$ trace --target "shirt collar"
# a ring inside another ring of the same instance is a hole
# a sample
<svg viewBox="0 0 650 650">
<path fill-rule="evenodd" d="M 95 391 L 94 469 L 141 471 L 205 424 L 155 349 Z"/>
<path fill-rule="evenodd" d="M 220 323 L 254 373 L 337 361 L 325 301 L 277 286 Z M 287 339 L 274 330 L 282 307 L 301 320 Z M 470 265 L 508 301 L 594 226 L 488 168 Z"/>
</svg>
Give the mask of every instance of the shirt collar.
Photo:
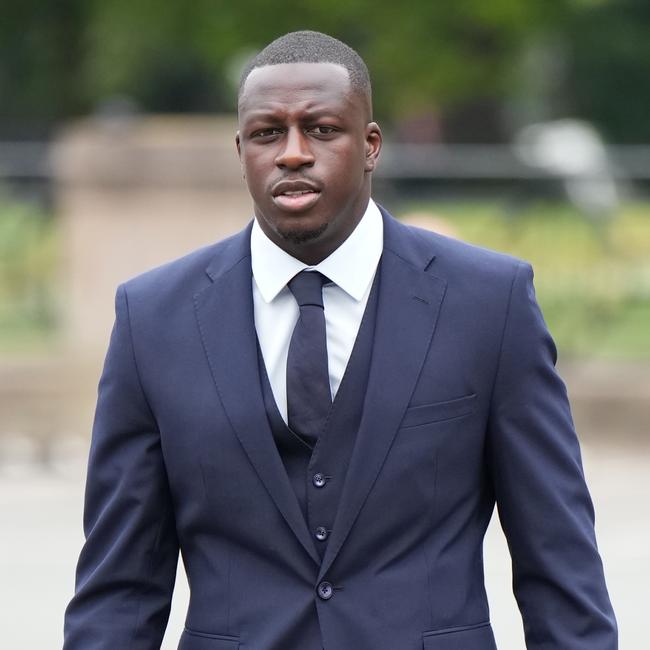
<svg viewBox="0 0 650 650">
<path fill-rule="evenodd" d="M 272 301 L 295 275 L 305 269 L 312 269 L 322 273 L 357 301 L 361 300 L 374 276 L 383 249 L 383 221 L 377 205 L 371 199 L 361 220 L 349 237 L 328 257 L 317 265 L 311 267 L 288 254 L 268 238 L 255 219 L 251 235 L 251 260 L 254 279 L 264 301 L 268 303 Z"/>
</svg>

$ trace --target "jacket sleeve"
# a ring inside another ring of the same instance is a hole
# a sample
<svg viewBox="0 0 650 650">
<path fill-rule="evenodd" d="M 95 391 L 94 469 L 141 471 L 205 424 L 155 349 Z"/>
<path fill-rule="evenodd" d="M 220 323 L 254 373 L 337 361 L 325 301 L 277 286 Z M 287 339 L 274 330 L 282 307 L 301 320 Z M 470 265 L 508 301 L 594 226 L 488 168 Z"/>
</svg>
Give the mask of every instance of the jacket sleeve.
<svg viewBox="0 0 650 650">
<path fill-rule="evenodd" d="M 523 619 L 528 650 L 615 650 L 617 646 L 616 622 L 609 599 L 594 533 L 594 512 L 584 477 L 579 447 L 572 420 L 565 387 L 555 370 L 556 350 L 535 299 L 531 266 L 521 263 L 514 276 L 491 405 L 487 451 L 500 519 L 512 557 L 514 590 Z"/>
<path fill-rule="evenodd" d="M 85 498 L 84 523 L 85 543 L 78 562 L 75 594 L 66 611 L 64 650 L 114 650 L 118 648 L 133 650 L 159 649 L 168 619 L 178 559 L 178 545 L 171 502 L 156 421 L 141 385 L 131 337 L 126 290 L 120 286 L 116 298 L 116 318 L 100 383 L 90 451 Z"/>
</svg>

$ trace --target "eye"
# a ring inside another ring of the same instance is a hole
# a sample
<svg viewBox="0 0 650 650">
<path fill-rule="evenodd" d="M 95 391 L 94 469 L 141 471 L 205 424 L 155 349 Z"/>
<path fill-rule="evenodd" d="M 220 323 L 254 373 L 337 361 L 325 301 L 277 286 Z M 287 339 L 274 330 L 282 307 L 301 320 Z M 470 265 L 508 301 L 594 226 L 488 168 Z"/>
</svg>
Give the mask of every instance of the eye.
<svg viewBox="0 0 650 650">
<path fill-rule="evenodd" d="M 253 138 L 268 138 L 279 135 L 283 133 L 283 129 L 276 127 L 267 127 L 269 128 L 260 129 L 254 132 L 252 135 Z"/>
<path fill-rule="evenodd" d="M 317 126 L 310 127 L 306 130 L 308 134 L 309 133 L 314 135 L 323 136 L 331 135 L 337 132 L 337 129 L 334 127 L 326 125 L 315 125 Z"/>
</svg>

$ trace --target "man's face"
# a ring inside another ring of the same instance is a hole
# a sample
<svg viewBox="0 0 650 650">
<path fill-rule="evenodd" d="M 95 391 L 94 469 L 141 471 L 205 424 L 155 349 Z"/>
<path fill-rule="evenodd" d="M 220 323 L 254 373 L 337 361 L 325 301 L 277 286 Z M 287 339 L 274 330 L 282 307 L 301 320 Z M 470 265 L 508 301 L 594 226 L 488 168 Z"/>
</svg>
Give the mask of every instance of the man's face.
<svg viewBox="0 0 650 650">
<path fill-rule="evenodd" d="M 240 97 L 237 147 L 259 225 L 271 240 L 292 255 L 312 265 L 330 255 L 352 232 L 363 215 L 370 195 L 370 172 L 374 169 L 381 145 L 381 132 L 375 123 L 369 122 L 369 99 L 351 86 L 347 70 L 341 66 L 329 63 L 292 63 L 255 68 L 248 76 Z"/>
</svg>

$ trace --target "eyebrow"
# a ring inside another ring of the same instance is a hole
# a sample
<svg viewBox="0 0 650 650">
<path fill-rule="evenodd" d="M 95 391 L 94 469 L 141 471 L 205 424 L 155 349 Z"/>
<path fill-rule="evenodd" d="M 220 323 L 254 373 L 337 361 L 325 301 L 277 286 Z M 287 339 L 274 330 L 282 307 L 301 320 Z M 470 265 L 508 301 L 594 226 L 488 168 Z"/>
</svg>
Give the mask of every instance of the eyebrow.
<svg viewBox="0 0 650 650">
<path fill-rule="evenodd" d="M 340 110 L 329 109 L 325 108 L 317 108 L 313 109 L 306 109 L 301 117 L 302 121 L 324 118 L 335 118 L 340 119 L 344 117 L 344 112 Z M 273 109 L 256 109 L 247 112 L 246 121 L 261 120 L 277 120 L 279 117 L 277 112 Z M 279 116 L 283 116 L 287 111 L 281 111 Z"/>
</svg>

